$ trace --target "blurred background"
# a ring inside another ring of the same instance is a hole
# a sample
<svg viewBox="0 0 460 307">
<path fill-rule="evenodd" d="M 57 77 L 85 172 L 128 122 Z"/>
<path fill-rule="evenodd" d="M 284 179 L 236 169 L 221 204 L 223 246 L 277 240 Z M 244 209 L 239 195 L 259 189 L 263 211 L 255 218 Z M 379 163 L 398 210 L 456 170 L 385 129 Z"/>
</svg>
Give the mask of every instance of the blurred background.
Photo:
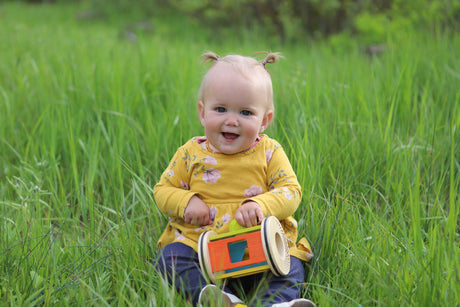
<svg viewBox="0 0 460 307">
<path fill-rule="evenodd" d="M 227 29 L 237 30 L 239 29 L 261 31 L 272 38 L 276 37 L 282 43 L 322 39 L 339 48 L 347 46 L 347 40 L 352 37 L 360 43 L 370 53 L 379 53 L 385 40 L 389 36 L 408 31 L 421 31 L 438 32 L 449 28 L 456 32 L 460 31 L 460 1 L 454 0 L 290 0 L 169 0 L 27 0 L 31 4 L 76 3 L 83 8 L 75 17 L 79 20 L 95 20 L 124 23 L 121 35 L 134 40 L 138 32 L 151 31 L 155 23 L 155 18 L 167 16 L 179 16 L 208 27 L 216 34 Z"/>
</svg>

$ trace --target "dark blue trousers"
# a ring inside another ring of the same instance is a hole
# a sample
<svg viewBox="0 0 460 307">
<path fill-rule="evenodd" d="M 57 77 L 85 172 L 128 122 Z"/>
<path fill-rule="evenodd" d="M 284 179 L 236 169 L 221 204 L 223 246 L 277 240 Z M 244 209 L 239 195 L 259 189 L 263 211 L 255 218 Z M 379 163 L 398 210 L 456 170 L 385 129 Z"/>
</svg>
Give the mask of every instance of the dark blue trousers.
<svg viewBox="0 0 460 307">
<path fill-rule="evenodd" d="M 305 274 L 302 262 L 297 258 L 291 256 L 291 267 L 288 276 L 277 277 L 270 272 L 261 273 L 234 279 L 229 279 L 224 290 L 226 292 L 234 294 L 244 300 L 240 293 L 247 294 L 250 290 L 255 294 L 252 302 L 244 302 L 247 304 L 258 304 L 261 306 L 269 306 L 275 303 L 284 302 L 299 298 L 301 285 L 305 279 Z M 189 299 L 196 305 L 201 289 L 207 284 L 204 276 L 202 275 L 199 264 L 198 255 L 191 247 L 181 243 L 173 243 L 166 246 L 161 250 L 155 263 L 157 270 L 161 276 L 167 278 L 168 282 L 175 287 L 177 291 Z"/>
</svg>

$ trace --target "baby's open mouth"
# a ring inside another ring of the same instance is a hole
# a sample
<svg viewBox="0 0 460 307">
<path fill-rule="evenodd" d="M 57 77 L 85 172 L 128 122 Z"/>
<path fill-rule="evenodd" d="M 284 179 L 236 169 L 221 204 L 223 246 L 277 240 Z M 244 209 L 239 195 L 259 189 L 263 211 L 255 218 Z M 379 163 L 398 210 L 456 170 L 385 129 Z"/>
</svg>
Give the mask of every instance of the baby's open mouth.
<svg viewBox="0 0 460 307">
<path fill-rule="evenodd" d="M 231 141 L 235 140 L 239 136 L 238 134 L 223 132 L 222 135 L 227 141 Z"/>
</svg>

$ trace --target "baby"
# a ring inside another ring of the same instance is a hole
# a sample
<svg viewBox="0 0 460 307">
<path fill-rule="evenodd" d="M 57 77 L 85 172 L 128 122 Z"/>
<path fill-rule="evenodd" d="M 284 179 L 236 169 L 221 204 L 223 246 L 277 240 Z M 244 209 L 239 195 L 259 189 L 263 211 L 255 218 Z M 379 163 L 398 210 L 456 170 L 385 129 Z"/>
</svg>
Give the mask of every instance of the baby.
<svg viewBox="0 0 460 307">
<path fill-rule="evenodd" d="M 274 115 L 273 92 L 271 78 L 265 66 L 279 60 L 278 53 L 268 53 L 261 63 L 254 58 L 237 55 L 229 55 L 222 58 L 213 53 L 205 53 L 204 61 L 214 63 L 203 78 L 198 98 L 198 108 L 200 121 L 204 129 L 205 136 L 193 138 L 178 149 L 154 190 L 155 201 L 160 210 L 169 217 L 169 222 L 159 241 L 160 252 L 157 264 L 158 271 L 165 277 L 194 304 L 208 304 L 211 297 L 219 296 L 223 302 L 231 306 L 244 303 L 234 294 L 247 296 L 249 289 L 253 292 L 253 300 L 248 303 L 264 306 L 315 306 L 311 301 L 298 297 L 305 277 L 302 260 L 307 261 L 313 256 L 308 242 L 303 237 L 297 244 L 297 221 L 292 217 L 301 200 L 301 189 L 291 165 L 281 145 L 263 133 L 271 122 Z M 197 251 L 198 238 L 205 230 L 214 230 L 217 234 L 228 232 L 230 222 L 234 219 L 243 227 L 257 226 L 265 216 L 274 216 L 279 219 L 287 237 L 291 256 L 291 268 L 287 276 L 276 276 L 270 273 L 258 274 L 229 280 L 223 289 L 208 284 L 200 269 Z"/>
</svg>

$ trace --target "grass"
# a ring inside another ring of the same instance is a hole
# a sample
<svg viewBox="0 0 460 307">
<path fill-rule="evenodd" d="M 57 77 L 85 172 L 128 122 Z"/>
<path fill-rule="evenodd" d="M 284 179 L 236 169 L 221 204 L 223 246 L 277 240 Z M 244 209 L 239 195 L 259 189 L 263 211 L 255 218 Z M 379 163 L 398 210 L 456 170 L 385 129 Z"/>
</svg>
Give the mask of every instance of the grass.
<svg viewBox="0 0 460 307">
<path fill-rule="evenodd" d="M 156 241 L 167 222 L 153 202 L 152 189 L 175 150 L 190 137 L 203 134 L 197 118 L 195 98 L 205 66 L 200 64 L 200 54 L 207 50 L 248 54 L 261 50 L 282 51 L 285 59 L 269 68 L 273 77 L 277 116 L 268 133 L 284 145 L 303 188 L 304 198 L 296 214 L 302 235 L 311 241 L 315 256 L 308 268 L 308 277 L 303 294 L 322 306 L 454 306 L 460 301 L 459 211 L 460 69 L 460 38 L 454 33 L 402 33 L 400 37 L 388 37 L 386 53 L 371 59 L 357 48 L 338 51 L 321 42 L 280 44 L 272 37 L 244 32 L 239 39 L 229 32 L 212 32 L 184 19 L 166 21 L 158 17 L 151 32 L 139 33 L 136 43 L 119 37 L 122 24 L 75 20 L 76 7 L 56 6 L 30 6 L 14 3 L 1 3 L 0 8 L 1 27 L 0 90 L 0 303 L 7 305 L 125 305 L 183 306 L 187 303 L 160 279 L 150 263 L 156 252 Z"/>
</svg>

